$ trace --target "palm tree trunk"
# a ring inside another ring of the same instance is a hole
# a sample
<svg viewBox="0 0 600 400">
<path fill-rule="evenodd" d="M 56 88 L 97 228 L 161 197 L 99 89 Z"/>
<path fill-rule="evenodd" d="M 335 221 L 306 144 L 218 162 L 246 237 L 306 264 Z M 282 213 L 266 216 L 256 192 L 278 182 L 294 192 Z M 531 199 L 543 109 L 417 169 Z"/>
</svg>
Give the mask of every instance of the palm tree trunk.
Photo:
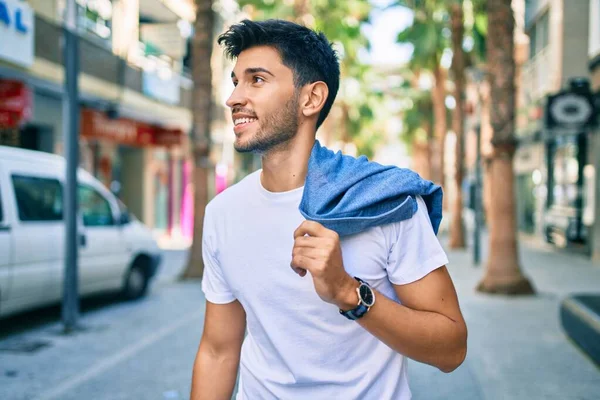
<svg viewBox="0 0 600 400">
<path fill-rule="evenodd" d="M 445 90 L 445 82 L 446 74 L 443 68 L 437 63 L 433 72 L 435 80 L 432 92 L 432 99 L 434 115 L 434 132 L 432 170 L 433 181 L 438 184 L 444 186 L 444 146 L 446 133 L 447 129 L 445 99 L 446 95 Z"/>
<path fill-rule="evenodd" d="M 489 166 L 490 189 L 492 193 L 489 212 L 490 226 L 490 249 L 483 280 L 477 285 L 477 290 L 490 293 L 515 294 L 533 294 L 534 290 L 528 279 L 524 277 L 519 267 L 515 211 L 513 159 L 515 148 L 514 130 L 515 124 L 515 96 L 514 21 L 511 0 L 487 0 L 488 18 L 488 31 L 487 60 L 489 67 L 488 79 L 490 83 L 492 104 L 490 115 L 493 132 L 493 150 Z"/>
<path fill-rule="evenodd" d="M 213 37 L 214 15 L 212 9 L 213 0 L 196 0 L 196 11 L 195 32 L 192 47 L 192 77 L 194 84 L 192 103 L 193 120 L 192 139 L 192 149 L 194 161 L 193 179 L 194 183 L 194 220 L 193 241 L 190 249 L 187 267 L 183 273 L 181 279 L 196 278 L 201 278 L 204 270 L 202 251 L 203 225 L 206 205 L 208 204 L 208 184 L 210 172 L 210 135 L 212 92 L 212 79 L 211 60 L 213 44 Z"/>
<path fill-rule="evenodd" d="M 431 180 L 431 170 L 430 163 L 431 157 L 430 144 L 427 142 L 416 141 L 412 143 L 412 169 L 417 173 L 424 179 Z"/>
<path fill-rule="evenodd" d="M 464 27 L 462 2 L 458 3 L 454 3 L 451 7 L 451 17 L 452 39 L 453 56 L 452 69 L 455 86 L 455 95 L 456 105 L 453 116 L 453 129 L 456 135 L 455 162 L 455 196 L 452 205 L 452 220 L 450 224 L 450 235 L 449 246 L 454 249 L 465 248 L 465 240 L 462 209 L 463 211 L 462 188 L 462 184 L 464 173 L 463 153 L 464 147 L 464 117 L 465 95 L 465 69 L 464 54 L 462 46 L 464 34 Z"/>
</svg>

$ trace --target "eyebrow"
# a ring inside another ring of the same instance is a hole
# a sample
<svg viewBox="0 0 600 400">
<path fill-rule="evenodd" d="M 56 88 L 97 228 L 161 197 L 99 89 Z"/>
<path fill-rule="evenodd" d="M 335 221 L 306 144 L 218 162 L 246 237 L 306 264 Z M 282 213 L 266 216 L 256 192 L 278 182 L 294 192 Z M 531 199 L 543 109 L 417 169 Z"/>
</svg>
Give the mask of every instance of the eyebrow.
<svg viewBox="0 0 600 400">
<path fill-rule="evenodd" d="M 252 68 L 248 68 L 243 72 L 247 75 L 261 72 L 266 73 L 274 77 L 276 76 L 268 70 L 264 68 L 260 67 L 254 67 Z M 231 74 L 231 78 L 235 78 L 236 76 L 234 72 L 232 70 Z"/>
</svg>

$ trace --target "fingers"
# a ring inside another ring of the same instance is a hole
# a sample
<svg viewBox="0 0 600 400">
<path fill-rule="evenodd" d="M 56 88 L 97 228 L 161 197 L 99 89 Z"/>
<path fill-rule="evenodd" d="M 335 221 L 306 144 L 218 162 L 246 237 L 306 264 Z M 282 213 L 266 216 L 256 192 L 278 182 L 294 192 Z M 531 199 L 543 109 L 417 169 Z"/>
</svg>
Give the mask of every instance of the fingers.
<svg viewBox="0 0 600 400">
<path fill-rule="evenodd" d="M 295 266 L 291 264 L 292 269 L 294 272 L 302 277 L 304 277 L 306 275 L 307 271 L 306 269 L 295 267 Z"/>
<path fill-rule="evenodd" d="M 325 260 L 329 257 L 329 253 L 327 249 L 315 247 L 294 247 L 292 254 L 292 259 L 296 255 L 300 255 L 311 259 L 318 260 Z"/>
<path fill-rule="evenodd" d="M 299 247 L 321 247 L 323 243 L 323 239 L 321 238 L 309 236 L 300 236 L 294 239 L 294 248 Z"/>
<path fill-rule="evenodd" d="M 303 236 L 308 235 L 312 237 L 324 237 L 339 238 L 336 232 L 328 229 L 319 223 L 314 221 L 310 221 L 306 220 L 298 227 L 294 233 L 294 238 L 302 237 Z"/>
<path fill-rule="evenodd" d="M 339 245 L 339 237 L 336 232 L 328 229 L 316 222 L 312 221 L 305 221 L 294 231 L 294 245 L 292 255 L 291 267 L 299 276 L 305 276 L 307 272 L 311 272 L 313 276 L 323 270 L 325 266 L 330 259 L 332 254 L 335 254 L 336 249 Z"/>
<path fill-rule="evenodd" d="M 291 266 L 293 270 L 301 276 L 305 276 L 307 271 L 310 272 L 313 276 L 317 274 L 322 268 L 325 263 L 323 261 L 312 258 L 302 254 L 295 254 L 292 259 L 290 266 Z"/>
<path fill-rule="evenodd" d="M 294 271 L 296 273 L 302 277 L 304 277 L 309 269 L 312 268 L 312 264 L 319 259 L 322 258 L 325 253 L 322 249 L 314 248 L 304 248 L 294 247 L 292 255 L 292 260 L 290 264 L 291 267 Z"/>
</svg>

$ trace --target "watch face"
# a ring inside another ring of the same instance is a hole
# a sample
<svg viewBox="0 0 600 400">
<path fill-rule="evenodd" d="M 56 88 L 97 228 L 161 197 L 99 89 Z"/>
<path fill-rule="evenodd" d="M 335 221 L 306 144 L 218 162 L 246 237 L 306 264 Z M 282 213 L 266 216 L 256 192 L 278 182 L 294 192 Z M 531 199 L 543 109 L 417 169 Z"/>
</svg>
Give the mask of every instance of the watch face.
<svg viewBox="0 0 600 400">
<path fill-rule="evenodd" d="M 359 290 L 360 292 L 360 296 L 362 301 L 366 306 L 370 307 L 374 304 L 374 300 L 375 300 L 373 292 L 370 287 L 364 284 L 362 285 L 361 285 Z"/>
</svg>

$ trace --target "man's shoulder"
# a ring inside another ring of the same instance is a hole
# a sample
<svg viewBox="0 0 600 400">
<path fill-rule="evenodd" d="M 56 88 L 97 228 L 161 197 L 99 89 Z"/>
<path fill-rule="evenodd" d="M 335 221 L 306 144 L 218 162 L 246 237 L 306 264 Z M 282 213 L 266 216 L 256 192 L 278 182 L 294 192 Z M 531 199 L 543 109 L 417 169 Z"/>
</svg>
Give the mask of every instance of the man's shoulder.
<svg viewBox="0 0 600 400">
<path fill-rule="evenodd" d="M 256 186 L 257 180 L 260 175 L 260 170 L 251 173 L 238 182 L 234 184 L 215 196 L 207 205 L 207 212 L 217 212 L 221 210 L 230 209 L 230 207 L 234 206 L 241 200 L 246 198 L 256 191 Z"/>
<path fill-rule="evenodd" d="M 415 235 L 423 230 L 433 230 L 426 203 L 421 196 L 415 196 L 415 199 L 417 208 L 411 217 L 406 219 L 379 226 L 388 244 L 393 245 L 401 239 L 403 242 L 407 243 L 415 238 Z"/>
</svg>

